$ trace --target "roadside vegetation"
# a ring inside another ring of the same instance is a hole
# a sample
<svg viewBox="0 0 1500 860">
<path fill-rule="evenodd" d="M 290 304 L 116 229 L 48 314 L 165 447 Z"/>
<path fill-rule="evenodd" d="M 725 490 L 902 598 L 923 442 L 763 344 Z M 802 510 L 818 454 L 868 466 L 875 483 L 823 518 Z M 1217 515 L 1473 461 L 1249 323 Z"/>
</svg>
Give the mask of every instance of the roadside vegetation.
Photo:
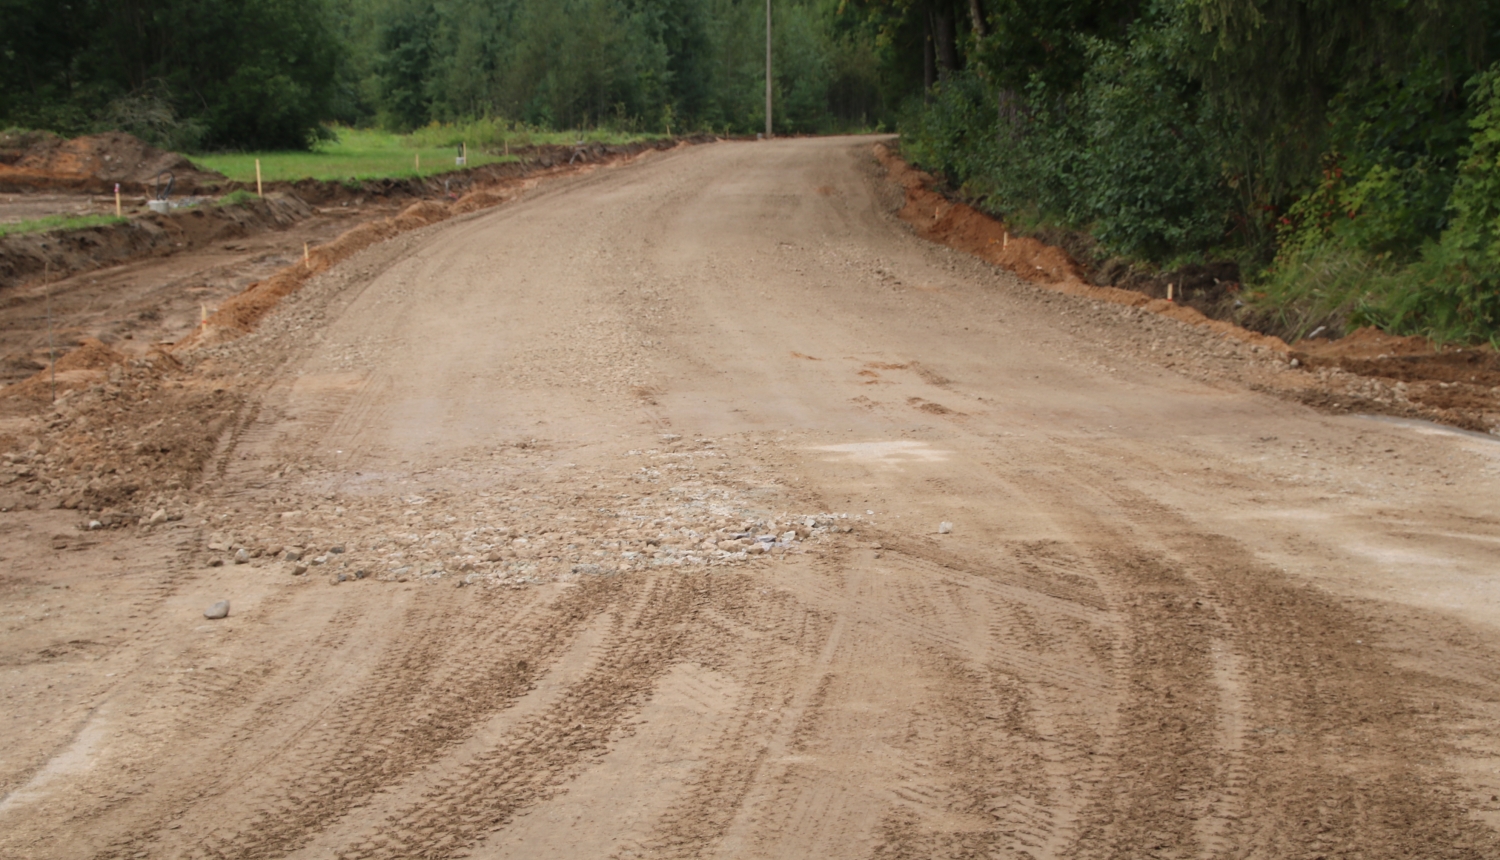
<svg viewBox="0 0 1500 860">
<path fill-rule="evenodd" d="M 123 223 L 129 219 L 110 215 L 57 215 L 41 218 L 5 223 L 0 223 L 0 238 L 27 233 L 76 230 L 119 223 Z"/>
<path fill-rule="evenodd" d="M 1211 260 L 1239 262 L 1246 284 L 1235 300 L 1241 321 L 1290 338 L 1320 330 L 1336 334 L 1364 325 L 1446 341 L 1477 342 L 1500 338 L 1500 99 L 1500 4 L 1484 0 L 1357 3 L 1353 0 L 1075 0 L 1043 4 L 1004 0 L 892 2 L 929 34 L 936 9 L 955 21 L 950 43 L 935 50 L 939 78 L 923 100 L 910 103 L 901 123 L 905 153 L 1019 228 L 1079 231 L 1097 241 L 1098 254 L 1165 269 Z"/>
</svg>

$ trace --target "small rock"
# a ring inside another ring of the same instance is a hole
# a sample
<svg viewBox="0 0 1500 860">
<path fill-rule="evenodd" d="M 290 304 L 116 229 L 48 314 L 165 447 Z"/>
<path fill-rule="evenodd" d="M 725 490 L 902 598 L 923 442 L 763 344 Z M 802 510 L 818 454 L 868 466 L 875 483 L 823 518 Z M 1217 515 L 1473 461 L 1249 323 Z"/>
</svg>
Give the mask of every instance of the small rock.
<svg viewBox="0 0 1500 860">
<path fill-rule="evenodd" d="M 167 521 L 167 512 L 163 509 L 159 509 L 150 516 L 148 523 L 152 525 L 158 525 Z"/>
<path fill-rule="evenodd" d="M 307 573 L 308 569 L 308 566 L 303 564 L 294 564 L 291 569 L 291 574 L 294 576 L 301 576 Z"/>
<path fill-rule="evenodd" d="M 311 559 L 311 563 L 315 565 L 322 565 L 326 563 L 328 559 L 326 555 L 322 555 Z"/>
<path fill-rule="evenodd" d="M 224 563 L 222 558 L 212 558 L 208 563 L 208 567 L 218 567 L 223 566 Z"/>
<path fill-rule="evenodd" d="M 302 553 L 297 550 L 286 550 L 283 556 L 284 560 L 290 562 L 296 562 L 300 561 L 302 557 Z"/>
<path fill-rule="evenodd" d="M 345 552 L 345 547 L 343 544 L 339 544 L 329 548 L 328 553 L 333 554 L 341 554 Z"/>
<path fill-rule="evenodd" d="M 760 542 L 756 542 L 745 548 L 745 551 L 750 554 L 761 554 L 766 552 L 766 545 Z"/>
<path fill-rule="evenodd" d="M 953 524 L 950 522 L 941 522 L 938 528 L 938 534 L 950 534 L 953 529 Z"/>
<path fill-rule="evenodd" d="M 367 577 L 369 575 L 365 569 L 357 569 L 353 575 L 354 579 L 361 580 Z"/>
<path fill-rule="evenodd" d="M 234 560 L 235 564 L 247 564 L 251 558 L 249 551 L 242 547 L 234 555 Z"/>
<path fill-rule="evenodd" d="M 1292 358 L 1290 362 L 1290 367 L 1296 368 L 1301 366 L 1300 360 L 1296 358 Z"/>
<path fill-rule="evenodd" d="M 205 618 L 216 620 L 224 618 L 228 616 L 230 607 L 229 601 L 222 600 L 215 603 L 203 613 Z"/>
<path fill-rule="evenodd" d="M 103 526 L 102 522 L 98 520 L 90 520 L 87 526 L 88 530 L 98 530 L 104 527 Z"/>
</svg>

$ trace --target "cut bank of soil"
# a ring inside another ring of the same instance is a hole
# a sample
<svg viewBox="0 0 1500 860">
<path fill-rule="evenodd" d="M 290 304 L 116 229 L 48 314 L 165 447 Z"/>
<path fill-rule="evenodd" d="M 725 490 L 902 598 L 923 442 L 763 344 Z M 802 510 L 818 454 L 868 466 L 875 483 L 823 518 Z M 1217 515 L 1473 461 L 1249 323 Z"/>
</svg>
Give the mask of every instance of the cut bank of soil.
<svg viewBox="0 0 1500 860">
<path fill-rule="evenodd" d="M 184 155 L 160 150 L 127 133 L 115 132 L 65 139 L 46 133 L 35 132 L 12 138 L 0 138 L 0 192 L 64 190 L 87 193 L 112 193 L 117 183 L 125 194 L 149 192 L 164 174 L 171 174 L 175 194 L 191 194 L 211 189 L 226 181 L 221 174 L 199 169 Z"/>
</svg>

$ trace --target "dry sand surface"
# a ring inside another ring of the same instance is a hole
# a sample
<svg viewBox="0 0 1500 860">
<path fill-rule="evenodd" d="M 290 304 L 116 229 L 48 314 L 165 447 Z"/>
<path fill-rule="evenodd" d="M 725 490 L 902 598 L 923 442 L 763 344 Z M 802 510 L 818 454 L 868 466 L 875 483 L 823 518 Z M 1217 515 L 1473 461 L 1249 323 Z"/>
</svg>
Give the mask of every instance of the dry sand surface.
<svg viewBox="0 0 1500 860">
<path fill-rule="evenodd" d="M 1323 413 L 1265 393 L 1291 374 L 1285 354 L 1132 307 L 1039 289 L 981 261 L 921 240 L 894 215 L 904 200 L 860 138 L 699 145 L 544 185 L 516 202 L 401 234 L 313 278 L 244 338 L 115 364 L 99 380 L 48 415 L 4 417 L 6 511 L 0 520 L 0 858 L 656 858 L 1407 858 L 1500 856 L 1500 441 L 1435 425 Z M 119 491 L 154 517 L 33 505 L 66 464 L 97 500 Z"/>
</svg>

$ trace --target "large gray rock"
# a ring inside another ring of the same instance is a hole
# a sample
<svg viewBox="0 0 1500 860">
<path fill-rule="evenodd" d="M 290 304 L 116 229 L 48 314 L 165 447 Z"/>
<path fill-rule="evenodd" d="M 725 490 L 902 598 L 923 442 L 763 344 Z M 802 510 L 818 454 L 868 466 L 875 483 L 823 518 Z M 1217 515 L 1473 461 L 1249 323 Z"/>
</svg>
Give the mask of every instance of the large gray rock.
<svg viewBox="0 0 1500 860">
<path fill-rule="evenodd" d="M 229 601 L 225 600 L 220 600 L 204 611 L 205 618 L 216 620 L 224 618 L 228 616 L 230 607 Z"/>
</svg>

